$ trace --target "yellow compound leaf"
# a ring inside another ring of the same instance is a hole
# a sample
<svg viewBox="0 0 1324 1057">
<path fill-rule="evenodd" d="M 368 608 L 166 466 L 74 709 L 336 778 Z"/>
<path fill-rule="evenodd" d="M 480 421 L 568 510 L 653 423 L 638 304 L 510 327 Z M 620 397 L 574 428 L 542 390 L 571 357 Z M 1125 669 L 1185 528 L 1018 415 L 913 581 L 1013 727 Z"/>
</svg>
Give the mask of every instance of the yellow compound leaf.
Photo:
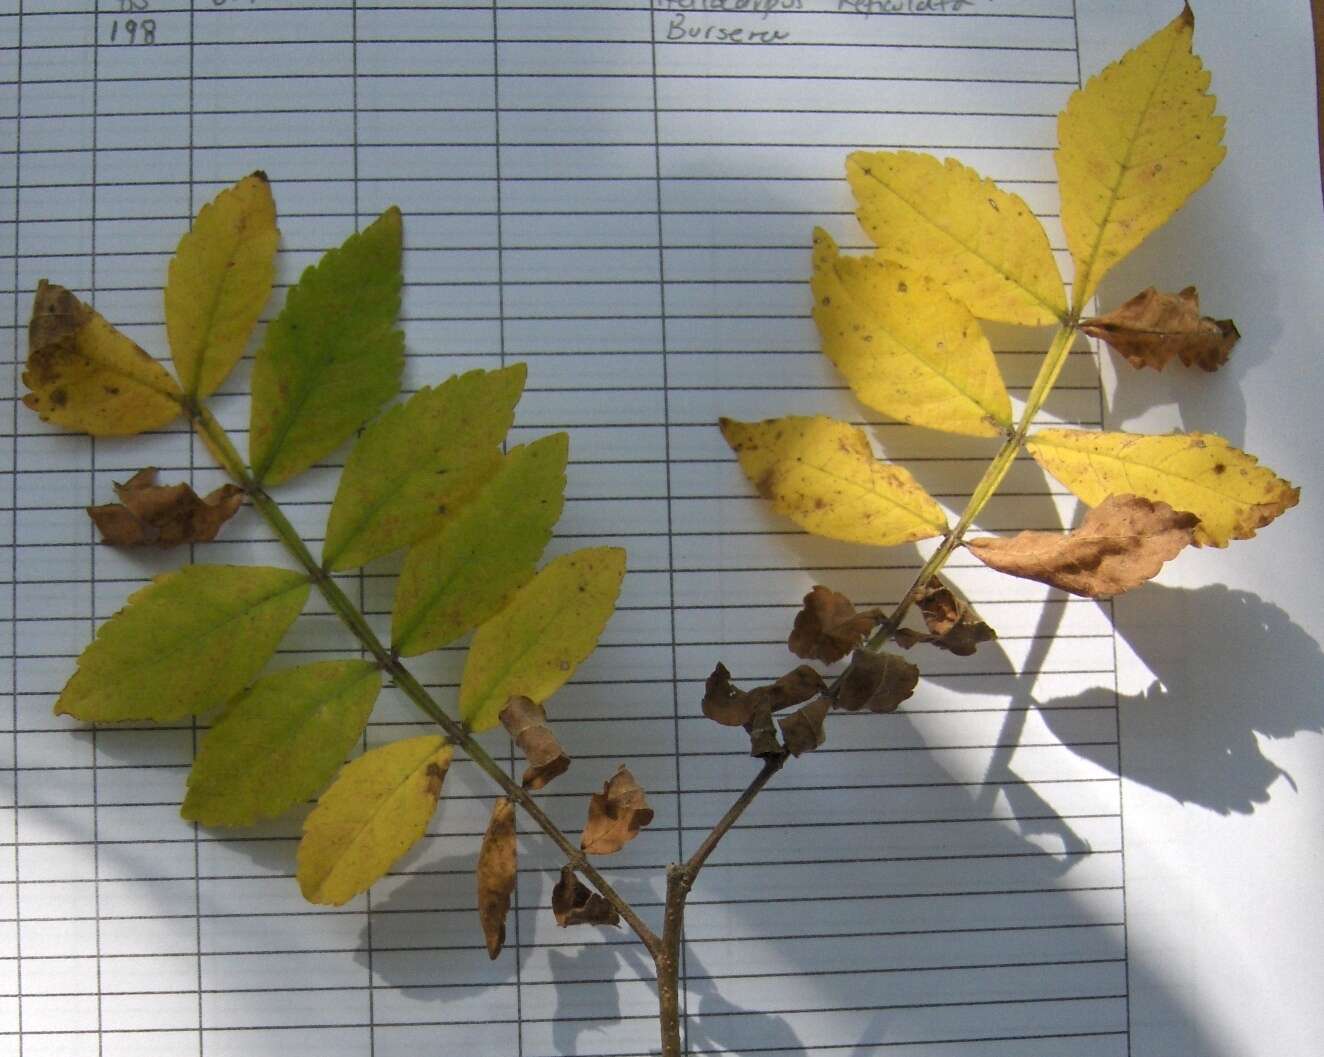
<svg viewBox="0 0 1324 1057">
<path fill-rule="evenodd" d="M 30 391 L 22 401 L 44 421 L 95 435 L 130 435 L 164 426 L 180 414 L 182 393 L 170 374 L 144 351 L 66 288 L 41 280 L 36 291 L 29 331 L 29 353 L 22 379 Z"/>
<path fill-rule="evenodd" d="M 1211 77 L 1191 50 L 1195 18 L 1188 5 L 1175 20 L 1097 75 L 1073 95 L 1059 119 L 1057 160 L 1063 226 L 1074 263 L 1073 310 L 1080 311 L 1109 269 L 1170 218 L 1198 188 L 1206 182 L 1226 153 L 1221 143 L 1225 121 L 1214 113 L 1216 99 L 1206 91 Z"/>
<path fill-rule="evenodd" d="M 814 314 L 824 350 L 864 404 L 901 421 L 944 431 L 979 436 L 995 436 L 1011 424 L 1011 404 L 989 345 L 974 316 L 933 281 L 904 266 L 871 258 L 839 256 L 836 244 L 825 231 L 815 229 L 812 280 Z"/>
<path fill-rule="evenodd" d="M 951 158 L 942 162 L 930 155 L 905 152 L 856 152 L 847 159 L 847 175 L 857 202 L 857 218 L 877 247 L 878 258 L 895 261 L 931 277 L 980 318 L 1027 325 L 1046 325 L 1064 321 L 1067 315 L 1065 290 L 1045 231 L 1025 201 Z"/>
<path fill-rule="evenodd" d="M 625 552 L 618 547 L 580 549 L 555 559 L 514 595 L 509 604 L 475 633 L 463 673 L 459 698 L 462 719 L 477 733 L 498 725 L 500 714 L 511 697 L 522 696 L 541 704 L 568 680 L 578 665 L 592 652 L 614 608 L 625 570 Z"/>
<path fill-rule="evenodd" d="M 1247 539 L 1299 500 L 1299 490 L 1217 435 L 1199 433 L 1151 435 L 1054 429 L 1042 431 L 1028 439 L 1027 448 L 1041 466 L 1089 506 L 1096 506 L 1112 495 L 1135 495 L 1194 515 L 1201 520 L 1194 533 L 1196 545 L 1226 546 L 1232 539 Z"/>
<path fill-rule="evenodd" d="M 266 175 L 258 170 L 224 191 L 200 210 L 189 232 L 183 236 L 171 261 L 164 295 L 166 330 L 175 368 L 188 395 L 204 398 L 216 390 L 238 362 L 273 286 L 275 253 L 279 239 L 274 203 Z"/>
<path fill-rule="evenodd" d="M 881 546 L 892 545 L 941 535 L 947 528 L 945 513 L 905 469 L 876 460 L 864 431 L 848 424 L 822 416 L 781 418 L 750 423 L 721 419 L 722 436 L 737 454 L 743 472 L 773 507 L 811 533 L 829 538 Z"/>
<path fill-rule="evenodd" d="M 126 606 L 100 627 L 95 638 L 79 658 L 77 670 L 56 702 L 55 712 L 87 721 L 107 722 L 140 719 L 171 722 L 225 704 L 259 673 L 306 602 L 311 587 L 305 575 L 280 568 L 218 565 L 193 565 L 161 576 L 129 597 Z"/>
<path fill-rule="evenodd" d="M 453 753 L 441 736 L 427 735 L 391 743 L 369 751 L 346 766 L 319 800 L 316 809 L 306 818 L 299 847 L 297 874 L 302 894 L 311 903 L 340 906 L 371 886 L 422 837 L 435 809 Z"/>
</svg>

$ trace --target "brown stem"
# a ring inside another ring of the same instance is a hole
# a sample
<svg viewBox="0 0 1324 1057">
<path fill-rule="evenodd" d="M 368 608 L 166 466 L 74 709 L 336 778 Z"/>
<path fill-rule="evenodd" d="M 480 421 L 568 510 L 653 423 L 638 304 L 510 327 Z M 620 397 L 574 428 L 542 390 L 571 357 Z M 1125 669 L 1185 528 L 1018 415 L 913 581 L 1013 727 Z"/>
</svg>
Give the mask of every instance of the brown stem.
<svg viewBox="0 0 1324 1057">
<path fill-rule="evenodd" d="M 765 758 L 763 767 L 684 864 L 673 864 L 668 867 L 666 897 L 660 947 L 654 954 L 657 969 L 662 1057 L 682 1057 L 679 997 L 679 970 L 686 900 L 701 869 L 712 852 L 771 778 L 781 769 L 786 759 L 785 754 Z"/>
</svg>

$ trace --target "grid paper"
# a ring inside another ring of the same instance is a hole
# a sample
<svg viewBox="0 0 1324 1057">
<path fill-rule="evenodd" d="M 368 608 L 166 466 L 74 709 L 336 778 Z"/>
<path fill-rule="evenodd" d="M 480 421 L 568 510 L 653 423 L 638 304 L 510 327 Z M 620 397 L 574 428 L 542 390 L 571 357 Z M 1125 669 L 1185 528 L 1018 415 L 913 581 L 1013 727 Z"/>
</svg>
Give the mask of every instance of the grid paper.
<svg viewBox="0 0 1324 1057">
<path fill-rule="evenodd" d="M 657 807 L 657 820 L 604 871 L 651 918 L 659 918 L 664 864 L 690 852 L 754 772 L 739 737 L 699 715 L 702 681 L 719 659 L 746 685 L 788 668 L 784 637 L 800 596 L 816 581 L 846 591 L 861 605 L 894 605 L 923 558 L 915 547 L 877 551 L 804 537 L 752 495 L 714 426 L 716 418 L 823 412 L 862 423 L 947 506 L 958 511 L 995 446 L 869 419 L 816 349 L 805 282 L 812 225 L 862 249 L 841 167 L 849 149 L 908 147 L 957 157 L 1027 198 L 1061 249 L 1051 155 L 1056 113 L 1079 80 L 1072 0 L 983 0 L 942 5 L 791 0 L 723 13 L 711 2 L 459 3 L 11 0 L 3 9 L 5 241 L 14 261 L 6 292 L 16 392 L 31 292 L 43 276 L 72 288 L 152 352 L 165 353 L 160 289 L 168 256 L 191 215 L 222 186 L 259 167 L 271 174 L 283 232 L 280 296 L 303 267 L 393 202 L 406 214 L 407 390 L 471 368 L 527 361 L 530 379 L 511 442 L 566 428 L 572 437 L 568 501 L 551 554 L 598 542 L 627 546 L 631 569 L 604 643 L 550 708 L 576 766 L 541 797 L 561 826 L 577 831 L 587 793 L 627 760 Z M 457 761 L 427 838 L 367 895 L 336 911 L 302 904 L 292 877 L 296 817 L 232 834 L 199 829 L 177 818 L 185 773 L 206 726 L 83 729 L 51 716 L 50 706 L 94 628 L 151 576 L 189 561 L 287 563 L 251 510 L 192 553 L 121 553 L 96 545 L 83 510 L 143 464 L 208 489 L 221 481 L 200 444 L 178 426 L 143 439 L 91 441 L 47 428 L 16 404 L 7 437 L 13 733 L 4 737 L 0 1055 L 189 1057 L 644 1054 L 657 1049 L 649 963 L 626 933 L 557 929 L 546 911 L 556 860 L 541 835 L 525 833 L 508 949 L 490 964 L 481 949 L 470 876 L 493 791 L 473 766 Z M 970 659 L 923 655 L 923 687 L 896 716 L 834 716 L 826 749 L 789 765 L 720 847 L 691 898 L 683 974 L 688 1049 L 713 1053 L 933 1057 L 1110 1057 L 1128 1052 L 1120 789 L 1114 770 L 1089 761 L 1116 756 L 1116 709 L 1071 706 L 1085 688 L 1114 686 L 1113 638 L 1106 609 L 956 562 L 951 574 L 1002 637 Z M 1072 506 L 1022 460 L 981 520 L 986 529 L 1058 526 Z M 337 467 L 328 463 L 277 491 L 277 499 L 307 539 L 320 539 Z M 1101 405 L 1092 355 L 1073 355 L 1045 417 L 1097 425 Z M 354 641 L 314 602 L 273 664 L 354 654 Z M 341 580 L 380 628 L 388 624 L 396 560 Z M 384 692 L 365 740 L 368 746 L 427 729 L 400 694 Z M 1012 330 L 996 335 L 1014 400 L 1027 392 L 1041 345 Z M 444 704 L 453 705 L 462 647 L 419 659 L 414 670 Z M 247 418 L 248 359 L 212 403 L 241 446 Z"/>
</svg>

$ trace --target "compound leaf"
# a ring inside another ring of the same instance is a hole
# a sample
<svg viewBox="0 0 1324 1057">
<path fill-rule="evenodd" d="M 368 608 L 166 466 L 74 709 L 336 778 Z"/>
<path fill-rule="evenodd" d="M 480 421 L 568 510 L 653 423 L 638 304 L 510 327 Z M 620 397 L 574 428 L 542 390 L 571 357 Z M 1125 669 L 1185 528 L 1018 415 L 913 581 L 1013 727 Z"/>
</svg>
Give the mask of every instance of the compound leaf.
<svg viewBox="0 0 1324 1057">
<path fill-rule="evenodd" d="M 297 875 L 303 896 L 311 903 L 339 906 L 370 887 L 422 837 L 434 812 L 452 756 L 452 749 L 440 735 L 423 735 L 374 748 L 345 766 L 305 821 L 298 851 Z"/>
<path fill-rule="evenodd" d="M 314 795 L 330 780 L 362 734 L 381 688 L 380 670 L 372 661 L 341 660 L 313 663 L 281 671 L 261 679 L 235 699 L 205 738 L 188 778 L 188 791 L 181 810 L 182 817 L 213 826 L 243 826 L 278 815 Z"/>
<path fill-rule="evenodd" d="M 218 565 L 193 565 L 161 576 L 129 597 L 126 606 L 100 627 L 93 642 L 82 652 L 76 671 L 60 695 L 54 711 L 88 721 L 154 720 L 168 722 L 204 712 L 227 702 L 257 676 L 308 599 L 310 586 L 305 575 L 280 568 Z"/>
<path fill-rule="evenodd" d="M 592 651 L 614 608 L 625 570 L 625 551 L 614 547 L 581 549 L 556 558 L 519 590 L 504 609 L 476 631 L 466 662 L 459 694 L 461 717 L 477 733 L 495 726 L 509 698 L 520 695 L 540 703 L 562 686 Z"/>
<path fill-rule="evenodd" d="M 270 325 L 255 359 L 250 434 L 250 459 L 256 480 L 275 485 L 292 478 L 335 449 L 398 391 L 403 361 L 403 335 L 396 325 L 401 289 L 402 222 L 399 210 L 393 206 L 361 233 L 354 235 L 304 272 L 278 317 Z"/>
<path fill-rule="evenodd" d="M 1198 519 L 1192 514 L 1133 495 L 1112 495 L 1088 513 L 1079 527 L 1069 533 L 1025 531 L 1012 538 L 978 538 L 966 543 L 973 554 L 991 568 L 1090 598 L 1109 598 L 1138 586 L 1156 576 L 1164 564 L 1192 542 Z"/>
<path fill-rule="evenodd" d="M 877 246 L 877 257 L 903 264 L 932 278 L 980 318 L 1027 325 L 1047 325 L 1067 319 L 1065 291 L 1046 233 L 1025 201 L 951 158 L 943 162 L 930 155 L 904 152 L 852 153 L 847 160 L 847 176 L 856 198 L 858 220 Z"/>
<path fill-rule="evenodd" d="M 813 312 L 824 350 L 863 403 L 898 420 L 943 431 L 980 436 L 996 436 L 1011 424 L 1011 404 L 989 344 L 970 310 L 946 293 L 938 283 L 900 264 L 869 258 L 839 256 L 836 244 L 825 231 L 814 230 Z"/>
<path fill-rule="evenodd" d="M 190 230 L 182 238 L 170 263 L 164 297 L 166 330 L 174 366 L 187 394 L 200 398 L 208 396 L 218 388 L 241 357 L 249 337 L 270 294 L 274 277 L 274 260 L 279 237 L 274 203 L 265 172 L 257 171 L 228 188 L 201 209 Z"/>
<path fill-rule="evenodd" d="M 773 507 L 813 534 L 841 540 L 884 546 L 942 535 L 947 523 L 942 510 L 905 469 L 876 460 L 864 431 L 849 424 L 821 416 L 790 416 L 750 424 L 723 418 L 720 423 L 724 438 L 737 454 L 743 472 Z"/>
<path fill-rule="evenodd" d="M 1214 113 L 1216 99 L 1206 91 L 1211 77 L 1191 50 L 1195 19 L 1188 5 L 1175 20 L 1093 78 L 1072 95 L 1058 122 L 1059 147 L 1056 156 L 1061 194 L 1062 221 L 1074 265 L 1073 310 L 1080 311 L 1109 269 L 1164 223 L 1206 182 L 1226 153 L 1221 143 L 1225 121 Z"/>
<path fill-rule="evenodd" d="M 331 509 L 323 552 L 324 564 L 330 570 L 343 572 L 435 533 L 496 472 L 501 460 L 498 446 L 510 426 L 527 372 L 522 363 L 494 371 L 473 371 L 451 378 L 436 388 L 424 388 L 370 425 L 350 454 Z"/>
<path fill-rule="evenodd" d="M 393 615 L 392 644 L 402 656 L 414 656 L 452 641 L 496 613 L 515 590 L 530 578 L 562 509 L 568 442 L 566 433 L 557 433 L 511 451 L 497 474 L 471 503 L 462 508 L 442 531 L 418 543 L 408 553 L 400 578 Z"/>
<path fill-rule="evenodd" d="M 22 399 L 44 421 L 95 435 L 130 435 L 164 426 L 181 413 L 182 392 L 170 374 L 148 354 L 67 289 L 41 279 L 35 295 L 29 330 L 29 353 L 22 379 L 30 391 Z"/>
<path fill-rule="evenodd" d="M 1195 544 L 1225 547 L 1232 539 L 1246 539 L 1298 501 L 1299 490 L 1217 435 L 1200 433 L 1152 435 L 1049 429 L 1032 436 L 1026 446 L 1037 462 L 1085 503 L 1095 507 L 1111 495 L 1136 495 L 1195 515 L 1201 522 L 1195 530 Z"/>
</svg>

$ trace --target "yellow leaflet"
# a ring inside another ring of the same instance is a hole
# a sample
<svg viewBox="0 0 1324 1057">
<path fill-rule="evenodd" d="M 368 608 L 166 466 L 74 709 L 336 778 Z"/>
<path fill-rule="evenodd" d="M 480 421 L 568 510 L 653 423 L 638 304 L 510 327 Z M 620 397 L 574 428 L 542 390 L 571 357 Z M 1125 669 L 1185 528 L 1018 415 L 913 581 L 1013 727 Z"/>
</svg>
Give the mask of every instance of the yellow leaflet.
<svg viewBox="0 0 1324 1057">
<path fill-rule="evenodd" d="M 198 753 L 188 778 L 188 793 L 180 811 L 184 818 L 212 826 L 243 826 L 275 816 L 315 795 L 332 777 L 360 738 L 381 688 L 381 673 L 374 662 L 362 660 L 321 661 L 280 671 L 259 680 L 235 699 L 212 727 Z"/>
<path fill-rule="evenodd" d="M 516 589 L 530 579 L 562 510 L 569 436 L 558 433 L 512 450 L 488 485 L 439 532 L 418 542 L 407 554 L 399 580 L 392 620 L 392 646 L 401 656 L 413 656 L 435 649 L 459 637 L 496 613 Z"/>
<path fill-rule="evenodd" d="M 1226 153 L 1221 144 L 1225 120 L 1213 114 L 1216 99 L 1206 91 L 1211 78 L 1191 49 L 1194 18 L 1188 6 L 1174 21 L 1096 76 L 1072 96 L 1058 123 L 1059 147 L 1056 154 L 1062 205 L 1062 220 L 1074 265 L 1073 310 L 1080 311 L 1110 268 L 1171 217 L 1194 191 L 1205 183 Z"/>
<path fill-rule="evenodd" d="M 424 387 L 404 403 L 390 409 L 367 428 L 350 453 L 329 515 L 323 552 L 324 565 L 335 572 L 349 569 L 433 534 L 449 522 L 494 474 L 501 464 L 499 445 L 509 427 L 524 384 L 526 365 L 517 364 L 494 371 L 477 370 L 454 376 L 436 388 Z"/>
<path fill-rule="evenodd" d="M 1195 544 L 1225 547 L 1231 539 L 1246 539 L 1298 502 L 1299 490 L 1217 435 L 1197 433 L 1153 435 L 1052 429 L 1031 436 L 1026 447 L 1042 467 L 1091 507 L 1113 495 L 1132 494 L 1194 514 L 1201 521 L 1195 532 Z"/>
<path fill-rule="evenodd" d="M 1044 229 L 1025 202 L 951 158 L 943 162 L 929 155 L 906 152 L 856 152 L 847 159 L 847 176 L 856 198 L 858 219 L 878 248 L 877 257 L 897 262 L 932 277 L 980 318 L 1027 325 L 1047 325 L 1066 319 L 1067 309 L 1063 284 Z"/>
<path fill-rule="evenodd" d="M 274 203 L 265 173 L 258 171 L 225 190 L 201 209 L 190 231 L 183 236 L 170 263 L 164 297 L 167 335 L 175 368 L 188 394 L 205 398 L 217 389 L 239 360 L 271 290 L 274 276 L 274 258 L 279 238 Z"/>
<path fill-rule="evenodd" d="M 305 604 L 311 587 L 303 574 L 278 568 L 217 565 L 194 565 L 163 575 L 129 597 L 126 605 L 98 629 L 95 639 L 81 654 L 76 672 L 61 693 L 54 710 L 87 721 L 105 722 L 138 719 L 170 721 L 201 713 L 225 703 L 258 675 Z"/>
<path fill-rule="evenodd" d="M 497 725 L 500 713 L 512 696 L 524 696 L 539 704 L 561 687 L 593 649 L 614 608 L 625 570 L 625 551 L 619 548 L 603 547 L 578 550 L 555 559 L 518 591 L 504 609 L 475 632 L 463 674 L 459 696 L 462 719 L 477 733 Z"/>
<path fill-rule="evenodd" d="M 1011 406 L 991 349 L 974 316 L 930 279 L 898 264 L 868 258 L 839 256 L 836 244 L 825 231 L 814 230 L 813 291 L 815 317 L 824 350 L 865 404 L 901 421 L 950 432 L 980 436 L 995 436 L 1011 423 Z"/>
<path fill-rule="evenodd" d="M 828 417 L 788 417 L 752 423 L 721 419 L 722 434 L 738 456 L 742 470 L 759 491 L 774 507 L 813 534 L 846 541 L 885 546 L 941 535 L 947 528 L 945 513 L 905 469 L 876 460 L 864 431 Z"/>
<path fill-rule="evenodd" d="M 435 809 L 453 752 L 441 736 L 427 735 L 399 741 L 372 750 L 347 765 L 319 800 L 316 809 L 306 818 L 299 847 L 297 874 L 302 893 L 309 902 L 339 906 L 370 887 L 421 838 Z"/>
<path fill-rule="evenodd" d="M 23 396 L 24 403 L 45 421 L 94 435 L 129 435 L 161 427 L 181 413 L 181 391 L 169 373 L 140 348 L 67 289 L 41 280 L 37 288 L 29 330 L 29 353 L 22 381 L 31 391 Z"/>
</svg>

